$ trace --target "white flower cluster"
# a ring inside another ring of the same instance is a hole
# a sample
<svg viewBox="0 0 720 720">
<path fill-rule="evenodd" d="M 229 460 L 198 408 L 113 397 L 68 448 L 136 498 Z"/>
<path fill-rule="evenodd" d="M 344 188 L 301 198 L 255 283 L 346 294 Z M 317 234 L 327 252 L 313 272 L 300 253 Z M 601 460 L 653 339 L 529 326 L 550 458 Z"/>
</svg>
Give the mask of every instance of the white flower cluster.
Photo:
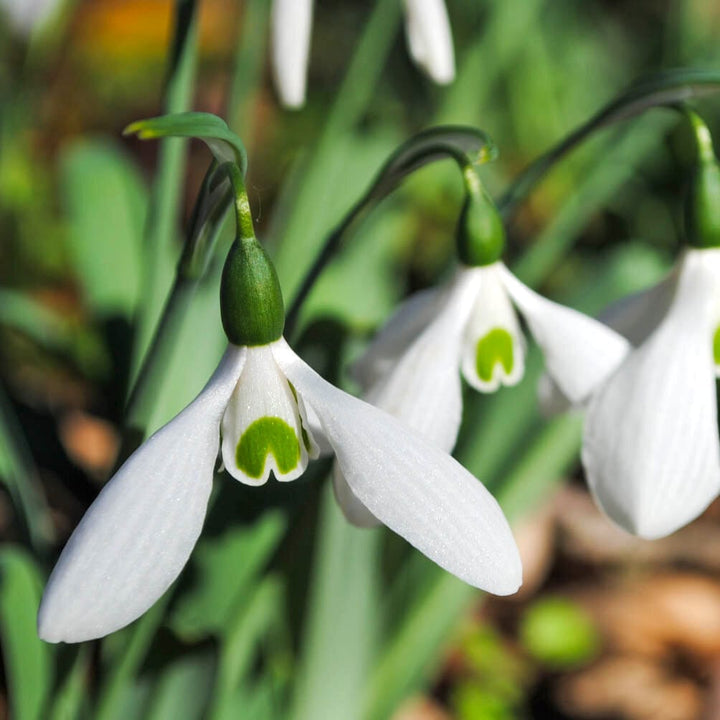
<svg viewBox="0 0 720 720">
<path fill-rule="evenodd" d="M 272 69 L 278 95 L 283 105 L 290 108 L 299 108 L 305 103 L 307 70 L 309 61 L 313 8 L 313 0 L 273 0 L 271 29 L 272 37 Z M 403 0 L 405 15 L 405 28 L 409 52 L 415 63 L 435 82 L 444 85 L 453 81 L 455 74 L 454 52 L 450 25 L 444 0 Z"/>
</svg>

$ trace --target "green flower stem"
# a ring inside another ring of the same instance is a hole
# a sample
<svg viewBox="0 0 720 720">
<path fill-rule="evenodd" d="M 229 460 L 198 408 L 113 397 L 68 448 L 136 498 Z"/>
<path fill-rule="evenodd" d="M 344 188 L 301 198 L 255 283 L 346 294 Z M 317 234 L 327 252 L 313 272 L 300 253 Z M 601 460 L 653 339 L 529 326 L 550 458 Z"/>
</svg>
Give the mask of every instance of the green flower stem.
<svg viewBox="0 0 720 720">
<path fill-rule="evenodd" d="M 291 297 L 296 293 L 310 258 L 316 255 L 319 239 L 326 231 L 327 226 L 320 226 L 317 219 L 318 213 L 308 213 L 307 208 L 314 207 L 333 191 L 334 176 L 328 174 L 328 167 L 333 167 L 333 159 L 337 146 L 355 127 L 367 111 L 372 95 L 385 67 L 386 60 L 395 41 L 401 17 L 401 8 L 398 0 L 376 0 L 354 51 L 350 64 L 317 142 L 310 151 L 288 213 L 281 226 L 277 226 L 269 243 L 273 249 L 276 268 L 286 294 Z"/>
<path fill-rule="evenodd" d="M 240 38 L 237 44 L 227 110 L 228 126 L 235 132 L 242 135 L 248 145 L 252 145 L 253 128 L 252 121 L 253 115 L 250 104 L 261 80 L 264 64 L 269 14 L 269 3 L 265 0 L 246 0 L 241 15 L 239 32 Z"/>
<path fill-rule="evenodd" d="M 123 633 L 128 637 L 125 646 L 112 665 L 106 680 L 101 687 L 94 716 L 95 720 L 120 720 L 124 717 L 123 712 L 124 691 L 136 676 L 147 654 L 153 639 L 165 616 L 165 612 L 173 593 L 169 590 L 135 623 Z"/>
<path fill-rule="evenodd" d="M 489 161 L 495 157 L 496 151 L 490 139 L 483 133 L 472 129 L 448 126 L 436 128 L 419 134 L 402 145 L 388 160 L 378 173 L 367 191 L 328 235 L 314 261 L 303 278 L 288 311 L 285 325 L 287 337 L 291 337 L 295 329 L 302 305 L 319 277 L 344 240 L 363 220 L 375 206 L 395 189 L 406 176 L 432 162 L 447 159 L 454 160 L 461 172 L 467 193 L 473 194 L 480 182 L 473 165 Z"/>
<path fill-rule="evenodd" d="M 621 121 L 633 118 L 652 108 L 673 106 L 688 99 L 714 93 L 720 91 L 720 72 L 696 70 L 673 70 L 648 77 L 637 82 L 602 108 L 585 123 L 578 127 L 553 147 L 530 164 L 514 181 L 499 200 L 498 206 L 504 218 L 508 218 L 552 168 L 558 162 L 597 131 Z"/>
<path fill-rule="evenodd" d="M 18 421 L 2 386 L 0 384 L 0 471 L 15 506 L 23 535 L 38 557 L 43 557 L 53 539 L 53 526 L 44 494 L 38 480 L 38 474 L 31 455 L 24 441 Z"/>
<path fill-rule="evenodd" d="M 161 144 L 158 157 L 158 165 L 145 232 L 145 240 L 148 266 L 144 288 L 144 300 L 138 324 L 138 334 L 133 353 L 133 368 L 138 368 L 147 348 L 150 344 L 153 330 L 167 290 L 167 279 L 163 271 L 166 253 L 173 241 L 179 210 L 184 174 L 183 170 L 187 141 L 180 139 L 171 139 Z M 176 0 L 174 32 L 163 105 L 166 113 L 175 113 L 188 110 L 191 106 L 197 60 L 197 0 Z"/>
<path fill-rule="evenodd" d="M 150 419 L 158 389 L 164 376 L 164 372 L 170 361 L 187 312 L 214 253 L 218 238 L 222 232 L 224 218 L 230 206 L 231 192 L 225 192 L 204 216 L 200 207 L 209 196 L 211 186 L 218 173 L 212 165 L 204 181 L 194 213 L 188 240 L 178 266 L 174 283 L 165 304 L 154 336 L 144 358 L 128 401 L 125 414 L 125 426 L 129 430 L 119 457 L 124 459 L 136 437 L 136 431 L 144 432 Z"/>
<path fill-rule="evenodd" d="M 124 423 L 128 432 L 128 442 L 134 443 L 135 431 L 144 432 L 153 410 L 158 388 L 175 349 L 176 341 L 180 334 L 185 316 L 198 287 L 198 280 L 185 278 L 177 274 L 158 323 L 158 327 L 144 358 L 126 407 Z M 128 448 L 123 448 L 119 456 L 121 460 L 125 459 Z"/>
</svg>

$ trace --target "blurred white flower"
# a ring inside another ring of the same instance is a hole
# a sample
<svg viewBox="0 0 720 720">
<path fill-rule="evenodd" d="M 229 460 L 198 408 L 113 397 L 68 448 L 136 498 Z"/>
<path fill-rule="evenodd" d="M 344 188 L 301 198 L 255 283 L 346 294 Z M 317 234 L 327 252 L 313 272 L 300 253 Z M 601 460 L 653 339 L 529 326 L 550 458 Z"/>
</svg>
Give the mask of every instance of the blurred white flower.
<svg viewBox="0 0 720 720">
<path fill-rule="evenodd" d="M 397 417 L 437 447 L 450 452 L 455 444 L 462 416 L 461 372 L 470 385 L 482 392 L 493 392 L 502 385 L 515 385 L 524 374 L 525 343 L 516 310 L 523 316 L 533 336 L 543 352 L 548 373 L 573 403 L 581 403 L 614 370 L 628 351 L 629 345 L 625 339 L 599 322 L 581 313 L 543 298 L 519 281 L 500 261 L 487 266 L 459 269 L 451 282 L 442 288 L 427 290 L 410 298 L 396 312 L 356 364 L 356 374 L 363 387 L 366 400 Z M 359 525 L 371 525 L 375 520 L 347 488 L 340 468 L 333 474 L 336 495 L 348 518 Z"/>
<path fill-rule="evenodd" d="M 0 0 L 0 14 L 4 14 L 8 17 L 16 29 L 23 34 L 29 34 L 33 28 L 47 19 L 61 0 Z"/>
<path fill-rule="evenodd" d="M 582 456 L 591 490 L 600 506 L 615 522 L 630 532 L 646 538 L 657 538 L 671 533 L 700 514 L 720 491 L 720 448 L 718 442 L 717 411 L 715 382 L 720 354 L 720 249 L 691 249 L 686 251 L 673 272 L 658 285 L 618 305 L 611 321 L 639 344 L 592 398 L 588 406 Z M 658 308 L 665 312 L 659 317 Z"/>
<path fill-rule="evenodd" d="M 301 474 L 317 451 L 315 437 L 331 446 L 349 489 L 376 517 L 441 566 L 468 583 L 497 594 L 513 594 L 521 583 L 520 558 L 510 529 L 496 501 L 478 481 L 447 454 L 429 444 L 387 414 L 333 387 L 319 376 L 280 339 L 266 345 L 247 347 L 229 346 L 216 372 L 195 400 L 133 453 L 102 491 L 71 536 L 49 580 L 38 615 L 39 637 L 52 642 L 77 642 L 103 636 L 130 623 L 148 609 L 168 588 L 184 567 L 200 533 L 205 517 L 222 430 L 222 457 L 229 474 L 252 486 L 266 482 L 272 471 L 279 480 L 290 480 Z"/>
<path fill-rule="evenodd" d="M 290 108 L 300 108 L 305 102 L 307 73 L 312 26 L 313 0 L 273 0 L 271 22 L 272 69 L 276 87 L 281 103 Z M 444 0 L 403 0 L 406 21 L 405 28 L 409 51 L 416 64 L 436 83 L 445 85 L 453 81 L 455 73 L 454 52 L 450 25 Z"/>
</svg>

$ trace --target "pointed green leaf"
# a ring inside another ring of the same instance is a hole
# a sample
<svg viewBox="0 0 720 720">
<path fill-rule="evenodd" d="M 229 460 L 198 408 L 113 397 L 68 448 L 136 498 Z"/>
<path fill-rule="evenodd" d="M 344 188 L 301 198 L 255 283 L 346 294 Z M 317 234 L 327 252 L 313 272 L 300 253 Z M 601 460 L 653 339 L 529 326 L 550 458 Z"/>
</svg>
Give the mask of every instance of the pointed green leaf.
<svg viewBox="0 0 720 720">
<path fill-rule="evenodd" d="M 125 135 L 135 134 L 141 139 L 145 140 L 178 137 L 196 138 L 205 142 L 219 163 L 230 161 L 236 163 L 245 174 L 247 166 L 247 156 L 245 148 L 240 138 L 228 128 L 227 124 L 220 118 L 210 113 L 196 112 L 182 112 L 133 122 L 123 130 Z"/>
<path fill-rule="evenodd" d="M 52 685 L 54 647 L 39 640 L 36 630 L 36 616 L 40 599 L 42 583 L 39 571 L 33 561 L 24 551 L 14 547 L 4 547 L 0 554 L 0 635 L 11 711 L 9 715 L 17 720 L 41 720 L 46 717 L 44 708 Z"/>
</svg>

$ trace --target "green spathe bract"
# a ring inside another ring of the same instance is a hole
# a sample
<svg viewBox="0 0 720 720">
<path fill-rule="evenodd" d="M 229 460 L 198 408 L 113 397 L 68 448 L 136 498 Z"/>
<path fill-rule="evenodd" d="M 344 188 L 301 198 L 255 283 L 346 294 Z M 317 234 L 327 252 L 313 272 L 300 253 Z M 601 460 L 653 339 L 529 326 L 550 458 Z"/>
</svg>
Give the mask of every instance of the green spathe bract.
<svg viewBox="0 0 720 720">
<path fill-rule="evenodd" d="M 720 168 L 714 159 L 702 161 L 693 180 L 690 197 L 686 207 L 686 216 L 688 240 L 693 246 L 701 248 L 711 248 L 720 247 Z"/>
<path fill-rule="evenodd" d="M 513 339 L 509 332 L 502 328 L 493 328 L 478 341 L 476 348 L 476 367 L 478 375 L 484 382 L 490 382 L 493 376 L 493 372 L 496 364 L 500 363 L 507 374 L 511 373 L 514 365 L 513 346 Z"/>
<path fill-rule="evenodd" d="M 505 243 L 505 233 L 501 217 L 494 205 L 483 189 L 478 189 L 478 192 L 468 193 L 461 212 L 457 232 L 457 249 L 460 260 L 466 265 L 475 267 L 491 265 L 501 258 Z"/>
<path fill-rule="evenodd" d="M 300 446 L 296 433 L 282 418 L 266 416 L 258 419 L 249 425 L 240 438 L 236 451 L 236 459 L 238 467 L 250 477 L 257 478 L 262 477 L 268 453 L 273 455 L 280 473 L 285 474 L 296 468 L 300 458 Z"/>
<path fill-rule="evenodd" d="M 240 346 L 254 346 L 265 345 L 277 340 L 282 336 L 284 325 L 284 306 L 279 281 L 274 267 L 263 248 L 254 237 L 236 239 L 228 255 L 223 271 L 220 294 L 221 313 L 224 330 L 230 342 Z"/>
</svg>

